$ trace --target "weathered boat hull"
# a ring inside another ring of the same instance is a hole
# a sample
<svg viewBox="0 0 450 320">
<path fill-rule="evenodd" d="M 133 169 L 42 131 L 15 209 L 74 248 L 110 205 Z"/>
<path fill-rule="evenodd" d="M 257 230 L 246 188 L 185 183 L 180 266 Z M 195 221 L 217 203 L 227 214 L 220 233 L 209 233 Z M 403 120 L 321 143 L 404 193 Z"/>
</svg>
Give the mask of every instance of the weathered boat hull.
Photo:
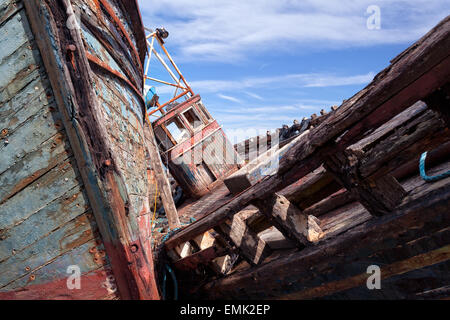
<svg viewBox="0 0 450 320">
<path fill-rule="evenodd" d="M 148 196 L 152 188 L 147 182 L 147 170 L 142 93 L 143 79 L 142 64 L 145 58 L 145 37 L 136 1 L 34 1 L 2 0 L 0 4 L 0 42 L 2 46 L 0 66 L 3 75 L 0 84 L 0 127 L 2 131 L 0 155 L 0 299 L 158 299 L 158 293 L 154 279 L 150 235 L 150 218 Z M 72 278 L 80 273 L 80 288 L 69 285 Z"/>
</svg>

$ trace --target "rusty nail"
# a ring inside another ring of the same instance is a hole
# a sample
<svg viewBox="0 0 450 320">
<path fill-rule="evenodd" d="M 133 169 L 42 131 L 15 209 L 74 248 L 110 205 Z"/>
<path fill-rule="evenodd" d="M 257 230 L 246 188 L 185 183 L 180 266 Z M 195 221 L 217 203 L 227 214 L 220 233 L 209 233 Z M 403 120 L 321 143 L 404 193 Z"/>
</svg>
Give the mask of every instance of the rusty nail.
<svg viewBox="0 0 450 320">
<path fill-rule="evenodd" d="M 72 44 L 71 44 L 67 46 L 67 50 L 72 51 L 72 52 L 76 51 L 76 46 Z"/>
<path fill-rule="evenodd" d="M 105 166 L 110 166 L 111 164 L 111 160 L 107 159 L 109 160 L 105 160 L 104 162 Z"/>
<path fill-rule="evenodd" d="M 24 269 L 27 271 L 30 271 L 31 268 L 28 266 Z"/>
<path fill-rule="evenodd" d="M 29 277 L 30 281 L 34 281 L 35 279 L 35 275 L 31 274 L 33 275 L 29 275 L 31 276 Z"/>
</svg>

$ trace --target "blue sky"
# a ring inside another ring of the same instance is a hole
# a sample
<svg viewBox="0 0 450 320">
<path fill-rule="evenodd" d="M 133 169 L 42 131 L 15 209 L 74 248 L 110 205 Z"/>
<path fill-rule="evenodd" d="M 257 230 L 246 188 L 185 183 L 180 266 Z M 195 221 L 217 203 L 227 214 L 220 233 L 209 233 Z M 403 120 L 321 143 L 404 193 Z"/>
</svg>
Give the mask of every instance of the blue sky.
<svg viewBox="0 0 450 320">
<path fill-rule="evenodd" d="M 371 1 L 361 0 L 270 0 L 214 0 L 138 0 L 145 26 L 149 28 L 164 27 L 171 33 L 166 41 L 166 46 L 194 91 L 202 96 L 204 104 L 235 142 L 255 133 L 263 133 L 267 130 L 278 128 L 283 124 L 291 125 L 294 119 L 300 120 L 324 109 L 329 110 L 332 105 L 339 105 L 367 85 L 379 71 L 389 65 L 389 61 L 414 42 L 450 13 L 450 4 L 448 0 Z M 373 13 L 366 11 L 371 4 L 380 7 L 380 29 L 369 29 L 366 22 Z M 171 80 L 158 63 L 151 63 L 151 75 L 157 78 Z M 163 102 L 168 89 L 156 86 Z"/>
</svg>

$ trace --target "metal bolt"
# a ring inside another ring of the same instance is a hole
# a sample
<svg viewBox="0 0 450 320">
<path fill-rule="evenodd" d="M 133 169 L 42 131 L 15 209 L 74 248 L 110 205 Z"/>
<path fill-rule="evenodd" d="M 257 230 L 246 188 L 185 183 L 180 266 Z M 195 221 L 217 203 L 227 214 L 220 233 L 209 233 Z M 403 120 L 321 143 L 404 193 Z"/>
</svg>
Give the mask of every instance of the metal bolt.
<svg viewBox="0 0 450 320">
<path fill-rule="evenodd" d="M 135 244 L 130 247 L 131 252 L 136 253 L 138 250 L 138 246 Z"/>
</svg>

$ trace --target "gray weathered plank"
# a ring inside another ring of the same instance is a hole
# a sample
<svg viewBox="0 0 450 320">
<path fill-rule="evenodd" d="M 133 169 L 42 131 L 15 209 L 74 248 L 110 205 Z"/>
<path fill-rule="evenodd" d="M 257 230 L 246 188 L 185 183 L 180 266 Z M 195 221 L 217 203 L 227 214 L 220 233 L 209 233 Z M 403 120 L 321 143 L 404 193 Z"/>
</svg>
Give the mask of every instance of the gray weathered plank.
<svg viewBox="0 0 450 320">
<path fill-rule="evenodd" d="M 0 229 L 6 229 L 26 219 L 37 212 L 62 195 L 67 191 L 80 184 L 80 178 L 74 166 L 73 158 L 59 165 L 30 185 L 4 203 L 0 205 Z"/>
</svg>

